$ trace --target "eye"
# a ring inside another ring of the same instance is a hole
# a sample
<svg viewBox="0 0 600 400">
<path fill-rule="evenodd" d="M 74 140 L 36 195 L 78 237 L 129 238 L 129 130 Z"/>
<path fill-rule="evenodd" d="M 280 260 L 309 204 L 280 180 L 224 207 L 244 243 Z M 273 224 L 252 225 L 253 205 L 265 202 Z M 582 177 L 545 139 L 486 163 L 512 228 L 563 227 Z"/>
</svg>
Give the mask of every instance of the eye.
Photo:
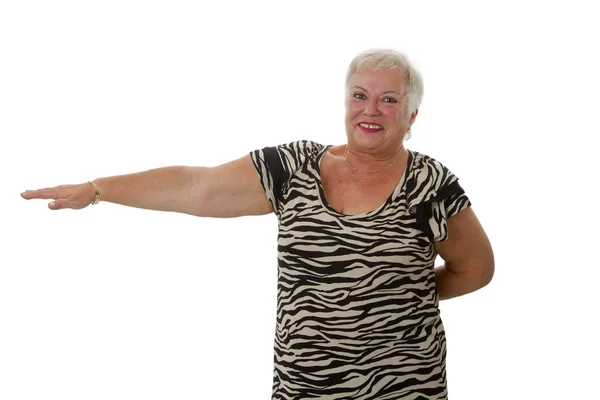
<svg viewBox="0 0 600 400">
<path fill-rule="evenodd" d="M 397 103 L 397 100 L 391 97 L 387 97 L 383 99 L 384 102 L 391 103 Z"/>
<path fill-rule="evenodd" d="M 354 92 L 353 97 L 357 99 L 361 99 L 361 100 L 366 98 L 366 96 L 362 93 L 355 93 Z"/>
</svg>

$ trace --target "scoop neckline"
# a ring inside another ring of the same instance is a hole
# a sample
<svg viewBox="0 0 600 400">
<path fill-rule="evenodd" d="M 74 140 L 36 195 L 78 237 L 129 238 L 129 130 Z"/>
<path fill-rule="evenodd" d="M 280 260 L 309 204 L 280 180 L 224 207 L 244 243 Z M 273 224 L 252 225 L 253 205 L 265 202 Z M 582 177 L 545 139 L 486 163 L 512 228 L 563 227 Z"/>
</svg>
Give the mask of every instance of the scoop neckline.
<svg viewBox="0 0 600 400">
<path fill-rule="evenodd" d="M 369 217 L 379 213 L 394 199 L 405 189 L 408 174 L 412 171 L 414 156 L 413 152 L 409 149 L 406 149 L 408 156 L 407 165 L 397 185 L 393 191 L 381 205 L 374 209 L 365 213 L 357 214 L 347 214 L 341 213 L 334 209 L 328 202 L 324 194 L 321 176 L 321 163 L 325 153 L 334 145 L 326 145 L 317 157 L 315 161 L 315 177 L 317 182 L 318 188 L 319 201 L 322 207 L 328 211 L 329 213 L 341 218 L 352 219 Z"/>
</svg>

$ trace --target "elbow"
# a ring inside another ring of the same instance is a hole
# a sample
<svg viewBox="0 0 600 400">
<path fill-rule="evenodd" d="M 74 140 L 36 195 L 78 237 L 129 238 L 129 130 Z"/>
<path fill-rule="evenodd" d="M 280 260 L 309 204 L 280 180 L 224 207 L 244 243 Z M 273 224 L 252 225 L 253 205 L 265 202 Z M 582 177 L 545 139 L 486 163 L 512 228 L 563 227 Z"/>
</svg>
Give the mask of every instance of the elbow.
<svg viewBox="0 0 600 400">
<path fill-rule="evenodd" d="M 212 217 L 214 198 L 213 189 L 214 181 L 211 180 L 212 176 L 210 174 L 211 169 L 207 167 L 183 167 L 183 183 L 181 187 L 181 191 L 178 195 L 177 208 L 177 212 L 199 217 Z"/>
<path fill-rule="evenodd" d="M 480 263 L 479 272 L 478 276 L 479 276 L 480 287 L 484 287 L 488 285 L 492 281 L 495 271 L 495 265 L 494 260 L 492 255 L 488 260 L 484 260 Z"/>
<path fill-rule="evenodd" d="M 468 285 L 470 289 L 469 292 L 475 291 L 480 289 L 488 285 L 492 281 L 494 274 L 495 267 L 493 261 L 481 260 L 476 261 L 472 260 L 468 267 L 464 268 L 465 274 L 465 278 L 469 283 Z"/>
<path fill-rule="evenodd" d="M 494 266 L 492 265 L 491 267 L 487 268 L 486 269 L 482 279 L 482 287 L 484 287 L 488 285 L 492 280 L 494 275 Z"/>
<path fill-rule="evenodd" d="M 483 251 L 476 257 L 471 261 L 472 269 L 474 271 L 474 279 L 477 283 L 480 289 L 486 286 L 492 281 L 495 273 L 495 263 L 493 251 L 490 246 L 487 251 Z"/>
</svg>

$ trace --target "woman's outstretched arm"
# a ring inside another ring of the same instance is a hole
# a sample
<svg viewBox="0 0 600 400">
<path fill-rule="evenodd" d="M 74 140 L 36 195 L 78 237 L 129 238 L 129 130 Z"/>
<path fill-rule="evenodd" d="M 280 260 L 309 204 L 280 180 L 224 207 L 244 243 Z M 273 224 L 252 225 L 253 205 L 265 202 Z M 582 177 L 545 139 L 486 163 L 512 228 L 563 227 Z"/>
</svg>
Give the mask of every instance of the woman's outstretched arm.
<svg viewBox="0 0 600 400">
<path fill-rule="evenodd" d="M 99 178 L 93 181 L 98 189 L 102 201 L 133 207 L 154 210 L 176 212 L 198 216 L 228 218 L 249 215 L 263 215 L 274 211 L 261 185 L 249 154 L 241 158 L 216 167 L 171 166 L 123 175 Z M 48 207 L 54 210 L 67 209 L 82 209 L 95 200 L 94 187 L 88 182 L 75 185 L 65 185 L 23 192 L 21 196 L 26 199 L 52 199 Z"/>
</svg>

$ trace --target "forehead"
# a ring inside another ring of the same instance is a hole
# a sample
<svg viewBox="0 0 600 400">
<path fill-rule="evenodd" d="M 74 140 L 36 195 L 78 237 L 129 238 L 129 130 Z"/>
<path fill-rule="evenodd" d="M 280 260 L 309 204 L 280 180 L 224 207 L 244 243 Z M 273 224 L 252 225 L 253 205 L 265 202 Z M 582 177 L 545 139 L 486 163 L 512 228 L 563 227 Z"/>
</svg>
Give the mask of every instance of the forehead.
<svg viewBox="0 0 600 400">
<path fill-rule="evenodd" d="M 400 93 L 404 93 L 405 83 L 405 75 L 403 71 L 389 70 L 380 70 L 365 69 L 355 72 L 350 78 L 349 83 L 349 87 L 358 86 L 363 88 L 370 92 L 376 92 L 395 91 Z"/>
</svg>

